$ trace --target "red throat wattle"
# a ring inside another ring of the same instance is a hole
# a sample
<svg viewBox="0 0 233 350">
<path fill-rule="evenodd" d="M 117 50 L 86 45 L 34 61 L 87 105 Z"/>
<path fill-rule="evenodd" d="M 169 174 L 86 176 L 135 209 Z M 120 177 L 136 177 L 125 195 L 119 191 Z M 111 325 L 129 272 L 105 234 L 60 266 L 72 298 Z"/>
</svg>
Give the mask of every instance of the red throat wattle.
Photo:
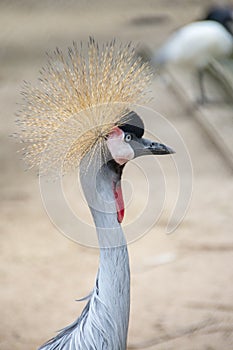
<svg viewBox="0 0 233 350">
<path fill-rule="evenodd" d="M 121 182 L 119 180 L 116 184 L 116 182 L 113 182 L 113 190 L 115 201 L 117 213 L 117 218 L 119 223 L 122 223 L 124 216 L 124 204 L 122 190 L 121 186 Z"/>
</svg>

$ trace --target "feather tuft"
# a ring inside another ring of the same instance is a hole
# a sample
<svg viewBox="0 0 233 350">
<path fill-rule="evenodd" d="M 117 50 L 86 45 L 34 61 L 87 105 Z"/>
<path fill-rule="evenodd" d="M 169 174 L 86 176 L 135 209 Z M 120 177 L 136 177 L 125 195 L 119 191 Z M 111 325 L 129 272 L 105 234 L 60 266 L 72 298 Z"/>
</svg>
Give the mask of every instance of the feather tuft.
<svg viewBox="0 0 233 350">
<path fill-rule="evenodd" d="M 114 126 L 121 124 L 122 117 L 127 114 L 132 104 L 145 102 L 145 91 L 152 77 L 152 72 L 149 65 L 136 56 L 135 49 L 130 42 L 126 45 L 118 44 L 114 40 L 101 46 L 91 37 L 87 46 L 80 44 L 80 48 L 75 42 L 68 50 L 66 55 L 58 48 L 51 54 L 47 54 L 47 65 L 40 70 L 40 75 L 37 86 L 32 86 L 29 82 L 24 82 L 22 93 L 23 101 L 17 123 L 20 130 L 18 134 L 20 141 L 24 143 L 24 159 L 28 167 L 39 166 L 43 158 L 42 172 L 46 172 L 50 168 L 62 167 L 63 172 L 78 166 L 82 158 L 90 151 L 94 153 L 99 149 L 103 149 L 104 141 Z"/>
</svg>

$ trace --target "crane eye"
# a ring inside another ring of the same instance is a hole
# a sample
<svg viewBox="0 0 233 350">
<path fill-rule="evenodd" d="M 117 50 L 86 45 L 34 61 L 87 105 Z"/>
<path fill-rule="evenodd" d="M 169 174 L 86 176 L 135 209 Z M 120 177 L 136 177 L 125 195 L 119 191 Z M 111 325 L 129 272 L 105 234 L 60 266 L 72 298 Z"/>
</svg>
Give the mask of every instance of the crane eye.
<svg viewBox="0 0 233 350">
<path fill-rule="evenodd" d="M 124 135 L 126 136 L 124 138 L 125 142 L 130 142 L 132 139 L 132 135 L 128 133 Z"/>
</svg>

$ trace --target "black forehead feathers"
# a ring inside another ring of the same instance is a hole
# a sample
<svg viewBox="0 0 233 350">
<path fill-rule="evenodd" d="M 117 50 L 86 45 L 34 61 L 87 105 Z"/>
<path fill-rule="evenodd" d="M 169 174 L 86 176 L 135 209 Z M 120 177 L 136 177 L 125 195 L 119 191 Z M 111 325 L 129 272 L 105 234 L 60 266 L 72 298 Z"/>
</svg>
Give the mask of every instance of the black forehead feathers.
<svg viewBox="0 0 233 350">
<path fill-rule="evenodd" d="M 136 137 L 140 138 L 143 136 L 144 132 L 144 124 L 142 120 L 139 116 L 138 114 L 137 114 L 133 111 L 131 111 L 122 118 L 122 124 L 118 127 L 125 132 L 131 133 L 135 135 Z"/>
<path fill-rule="evenodd" d="M 211 20 L 219 22 L 223 24 L 228 21 L 231 20 L 232 20 L 232 14 L 233 8 L 230 6 L 226 6 L 222 7 L 218 6 L 214 6 L 209 10 L 205 20 Z"/>
</svg>

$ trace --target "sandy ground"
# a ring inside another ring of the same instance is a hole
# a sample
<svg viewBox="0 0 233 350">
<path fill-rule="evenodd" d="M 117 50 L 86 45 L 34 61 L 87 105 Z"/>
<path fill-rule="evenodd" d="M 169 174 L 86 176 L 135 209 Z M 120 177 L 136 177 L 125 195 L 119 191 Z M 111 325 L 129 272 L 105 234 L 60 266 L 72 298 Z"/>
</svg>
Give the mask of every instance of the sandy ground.
<svg viewBox="0 0 233 350">
<path fill-rule="evenodd" d="M 107 40 L 115 36 L 123 40 L 133 40 L 145 43 L 155 48 L 174 28 L 200 16 L 203 4 L 208 5 L 209 1 L 130 1 L 125 2 L 83 1 L 77 4 L 73 1 L 61 2 L 50 1 L 46 2 L 22 1 L 16 5 L 13 1 L 0 2 L 0 48 L 0 101 L 1 105 L 0 192 L 1 211 L 0 216 L 0 260 L 0 307 L 1 311 L 0 350 L 23 350 L 35 349 L 58 330 L 76 318 L 85 304 L 74 301 L 89 293 L 93 286 L 98 263 L 98 249 L 84 248 L 61 235 L 51 223 L 43 208 L 39 191 L 38 180 L 34 171 L 25 172 L 16 152 L 18 146 L 7 136 L 15 130 L 14 117 L 22 80 L 35 80 L 39 69 L 45 61 L 45 51 L 56 46 L 66 47 L 74 40 L 86 39 L 90 34 L 101 40 Z M 233 191 L 232 174 L 207 136 L 191 117 L 187 107 L 158 79 L 153 86 L 154 100 L 151 105 L 169 120 L 181 134 L 190 153 L 194 174 L 194 185 L 192 201 L 186 216 L 176 232 L 169 236 L 164 233 L 170 211 L 170 200 L 174 200 L 173 170 L 168 160 L 161 160 L 172 194 L 158 223 L 142 238 L 129 246 L 132 274 L 132 295 L 129 337 L 129 348 L 169 350 L 173 349 L 196 350 L 231 350 L 233 346 L 233 270 L 232 201 Z M 159 264 L 163 256 L 172 258 L 169 264 Z M 135 200 L 140 203 L 140 189 L 135 195 Z M 146 24 L 141 17 L 148 17 L 152 20 Z M 129 167 L 128 174 L 134 171 Z"/>
</svg>

